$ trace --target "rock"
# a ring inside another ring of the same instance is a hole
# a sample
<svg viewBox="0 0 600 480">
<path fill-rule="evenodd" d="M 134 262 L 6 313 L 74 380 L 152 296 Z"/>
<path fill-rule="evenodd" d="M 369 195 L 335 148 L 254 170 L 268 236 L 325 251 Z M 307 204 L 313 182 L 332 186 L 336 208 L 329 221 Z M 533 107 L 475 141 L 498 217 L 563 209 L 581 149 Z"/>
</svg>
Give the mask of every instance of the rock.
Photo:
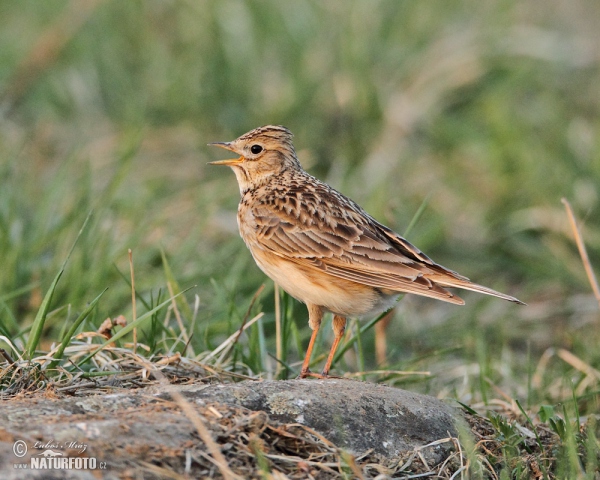
<svg viewBox="0 0 600 480">
<path fill-rule="evenodd" d="M 255 411 L 263 411 L 269 414 L 270 418 L 281 423 L 298 423 L 311 427 L 333 443 L 356 454 L 372 449 L 377 453 L 389 458 L 425 445 L 440 439 L 458 436 L 456 421 L 460 416 L 455 409 L 432 397 L 378 384 L 341 379 L 246 382 L 235 384 L 224 384 L 186 390 L 185 396 L 198 402 L 210 403 L 215 402 L 242 406 Z"/>
<path fill-rule="evenodd" d="M 358 455 L 370 450 L 380 458 L 391 459 L 418 449 L 421 457 L 430 465 L 438 464 L 449 455 L 454 443 L 448 441 L 425 447 L 435 441 L 457 436 L 461 415 L 457 410 L 434 398 L 380 385 L 344 379 L 310 380 L 248 381 L 235 384 L 210 384 L 172 385 L 166 389 L 159 385 L 137 390 L 122 390 L 117 393 L 63 398 L 37 397 L 4 401 L 0 413 L 0 478 L 52 478 L 57 470 L 17 470 L 15 464 L 30 464 L 32 458 L 44 456 L 95 458 L 98 465 L 105 465 L 109 469 L 102 473 L 103 478 L 127 477 L 127 471 L 140 466 L 159 465 L 168 470 L 200 476 L 211 476 L 217 473 L 194 426 L 171 396 L 170 390 L 176 390 L 182 394 L 206 422 L 208 428 L 236 471 L 249 467 L 243 457 L 253 450 L 239 445 L 261 436 L 269 425 L 270 439 L 282 435 L 273 445 L 286 442 L 286 434 L 294 428 L 291 424 L 299 424 L 313 429 L 337 447 Z M 96 478 L 90 471 L 69 470 L 55 478 Z M 29 451 L 22 457 L 16 457 L 13 448 L 18 439 L 25 443 Z M 296 442 L 296 457 L 311 447 L 311 443 Z M 238 429 L 240 436 L 233 442 L 228 438 Z"/>
</svg>

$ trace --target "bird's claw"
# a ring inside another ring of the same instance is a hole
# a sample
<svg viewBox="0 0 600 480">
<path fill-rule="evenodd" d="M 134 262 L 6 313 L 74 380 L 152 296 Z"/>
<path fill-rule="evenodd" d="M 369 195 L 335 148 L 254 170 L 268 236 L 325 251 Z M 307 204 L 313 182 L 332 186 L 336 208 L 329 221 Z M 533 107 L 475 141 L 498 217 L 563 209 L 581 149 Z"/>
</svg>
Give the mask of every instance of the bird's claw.
<svg viewBox="0 0 600 480">
<path fill-rule="evenodd" d="M 342 377 L 331 375 L 328 373 L 323 372 L 321 373 L 316 373 L 309 370 L 306 370 L 301 372 L 297 379 L 303 379 L 309 377 L 311 377 L 319 379 L 341 379 Z"/>
</svg>

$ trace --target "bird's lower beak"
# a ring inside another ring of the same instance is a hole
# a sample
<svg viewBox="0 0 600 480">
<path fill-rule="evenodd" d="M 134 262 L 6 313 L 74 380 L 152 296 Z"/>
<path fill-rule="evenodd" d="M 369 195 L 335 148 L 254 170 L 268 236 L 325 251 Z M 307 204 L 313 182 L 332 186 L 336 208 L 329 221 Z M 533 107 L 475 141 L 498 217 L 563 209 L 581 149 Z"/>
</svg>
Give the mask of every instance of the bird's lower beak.
<svg viewBox="0 0 600 480">
<path fill-rule="evenodd" d="M 243 162 L 244 158 L 242 157 L 238 157 L 240 158 L 221 160 L 219 161 L 209 162 L 210 165 L 222 165 L 229 166 L 238 164 Z M 213 143 L 209 143 L 208 146 L 216 146 L 227 150 L 234 151 L 231 146 L 230 142 L 217 142 Z"/>
<path fill-rule="evenodd" d="M 238 164 L 243 162 L 243 157 L 238 157 L 240 158 L 222 160 L 218 161 L 208 162 L 208 164 L 213 165 L 222 165 L 229 166 Z"/>
</svg>

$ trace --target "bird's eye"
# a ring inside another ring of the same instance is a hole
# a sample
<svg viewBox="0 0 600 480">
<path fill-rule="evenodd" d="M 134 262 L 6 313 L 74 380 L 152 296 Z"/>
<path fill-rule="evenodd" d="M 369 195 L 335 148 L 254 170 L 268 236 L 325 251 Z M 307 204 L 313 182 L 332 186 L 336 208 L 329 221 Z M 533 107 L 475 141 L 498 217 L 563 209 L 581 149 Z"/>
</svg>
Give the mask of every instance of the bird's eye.
<svg viewBox="0 0 600 480">
<path fill-rule="evenodd" d="M 263 147 L 259 145 L 256 144 L 251 146 L 250 150 L 253 154 L 257 154 L 261 152 L 263 149 Z"/>
</svg>

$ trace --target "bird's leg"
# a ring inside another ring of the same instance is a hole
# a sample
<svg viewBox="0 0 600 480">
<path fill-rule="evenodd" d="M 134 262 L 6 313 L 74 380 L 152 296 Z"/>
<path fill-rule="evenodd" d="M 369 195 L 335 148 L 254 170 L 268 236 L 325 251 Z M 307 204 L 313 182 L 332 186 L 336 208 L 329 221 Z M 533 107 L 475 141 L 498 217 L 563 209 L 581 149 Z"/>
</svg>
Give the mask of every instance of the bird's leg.
<svg viewBox="0 0 600 480">
<path fill-rule="evenodd" d="M 323 313 L 321 307 L 311 304 L 307 304 L 309 316 L 309 325 L 312 330 L 312 334 L 307 349 L 299 378 L 305 378 L 314 375 L 309 369 L 310 360 L 315 341 L 322 321 Z"/>
<path fill-rule="evenodd" d="M 328 377 L 332 362 L 340 341 L 345 332 L 346 324 L 346 318 L 338 315 L 334 315 L 332 324 L 334 332 L 334 340 L 332 345 L 324 368 L 323 367 L 322 376 L 323 378 Z"/>
<path fill-rule="evenodd" d="M 387 329 L 393 317 L 394 309 L 392 307 L 380 321 L 375 324 L 375 348 L 377 365 L 381 366 L 386 364 L 387 360 L 387 340 L 386 342 Z"/>
</svg>

